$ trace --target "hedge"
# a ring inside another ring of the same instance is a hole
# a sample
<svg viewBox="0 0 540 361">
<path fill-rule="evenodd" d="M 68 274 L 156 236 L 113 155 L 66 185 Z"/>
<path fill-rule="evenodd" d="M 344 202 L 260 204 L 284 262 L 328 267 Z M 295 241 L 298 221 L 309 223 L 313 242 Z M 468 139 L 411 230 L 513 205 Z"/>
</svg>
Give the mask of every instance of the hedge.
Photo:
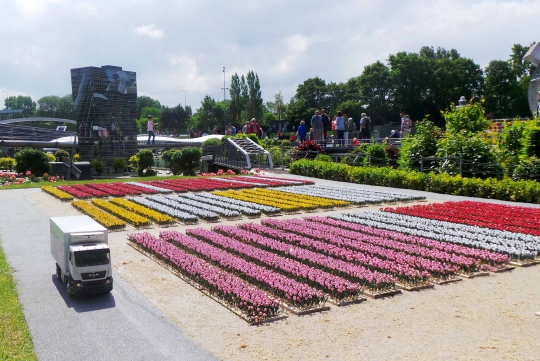
<svg viewBox="0 0 540 361">
<path fill-rule="evenodd" d="M 530 180 L 515 181 L 510 179 L 499 180 L 492 178 L 485 179 L 473 178 L 463 178 L 459 175 L 424 173 L 413 171 L 396 170 L 388 167 L 356 167 L 338 163 L 333 163 L 310 160 L 299 160 L 291 164 L 290 169 L 291 173 L 310 177 L 355 183 L 408 189 L 463 196 L 474 197 L 540 204 L 540 183 Z"/>
</svg>

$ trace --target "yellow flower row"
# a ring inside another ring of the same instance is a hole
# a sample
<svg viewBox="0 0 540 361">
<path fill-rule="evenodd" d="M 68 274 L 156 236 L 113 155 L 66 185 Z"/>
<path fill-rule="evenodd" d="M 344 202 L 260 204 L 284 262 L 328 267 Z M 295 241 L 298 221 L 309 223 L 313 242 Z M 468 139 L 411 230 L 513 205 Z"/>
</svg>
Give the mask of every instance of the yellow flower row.
<svg viewBox="0 0 540 361">
<path fill-rule="evenodd" d="M 66 192 L 63 191 L 51 186 L 43 186 L 42 189 L 45 192 L 63 201 L 73 200 L 75 198 L 74 197 Z"/>
<path fill-rule="evenodd" d="M 72 205 L 79 210 L 84 213 L 91 217 L 99 223 L 105 227 L 110 230 L 117 229 L 122 229 L 126 227 L 126 223 L 120 219 L 89 203 L 85 201 L 80 200 L 72 201 Z"/>
<path fill-rule="evenodd" d="M 174 223 L 177 221 L 170 216 L 151 209 L 122 198 L 113 198 L 109 201 L 114 204 L 122 207 L 140 215 L 144 216 L 149 218 L 158 224 L 169 224 Z"/>
<path fill-rule="evenodd" d="M 350 204 L 349 202 L 329 199 L 325 198 L 304 195 L 300 196 L 285 192 L 262 188 L 256 188 L 252 189 L 247 189 L 238 191 L 234 190 L 213 192 L 213 194 L 256 203 L 277 207 L 285 211 L 311 210 L 319 208 L 331 208 L 337 206 L 345 206 Z"/>
<path fill-rule="evenodd" d="M 147 226 L 151 224 L 150 220 L 135 213 L 120 207 L 102 199 L 92 199 L 92 204 L 126 221 L 136 227 Z"/>
</svg>

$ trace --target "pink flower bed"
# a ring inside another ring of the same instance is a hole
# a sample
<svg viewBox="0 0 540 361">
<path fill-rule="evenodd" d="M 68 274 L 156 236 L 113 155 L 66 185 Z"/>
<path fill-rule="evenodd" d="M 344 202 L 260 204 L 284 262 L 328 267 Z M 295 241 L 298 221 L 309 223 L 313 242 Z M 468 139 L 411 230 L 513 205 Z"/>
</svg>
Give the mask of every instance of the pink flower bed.
<svg viewBox="0 0 540 361">
<path fill-rule="evenodd" d="M 261 321 L 276 316 L 279 310 L 279 299 L 275 300 L 271 298 L 264 292 L 248 284 L 240 278 L 211 265 L 205 261 L 191 254 L 181 251 L 178 247 L 154 237 L 148 233 L 129 234 L 128 236 L 130 241 L 136 244 L 173 267 L 189 278 L 195 281 L 205 288 L 216 297 L 221 299 L 235 308 L 239 309 L 247 318 L 250 323 Z"/>
<path fill-rule="evenodd" d="M 77 198 L 84 199 L 92 198 L 92 194 L 82 191 L 81 191 L 71 186 L 58 186 L 57 188 Z"/>
</svg>

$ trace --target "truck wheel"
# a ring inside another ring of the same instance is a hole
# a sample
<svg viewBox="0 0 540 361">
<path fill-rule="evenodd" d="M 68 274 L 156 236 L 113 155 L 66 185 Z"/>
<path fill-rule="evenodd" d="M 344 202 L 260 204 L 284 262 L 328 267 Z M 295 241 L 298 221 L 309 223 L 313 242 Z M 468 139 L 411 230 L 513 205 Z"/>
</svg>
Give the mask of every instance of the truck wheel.
<svg viewBox="0 0 540 361">
<path fill-rule="evenodd" d="M 60 282 L 62 282 L 61 271 L 61 269 L 57 263 L 56 265 L 56 272 L 57 280 Z"/>
</svg>

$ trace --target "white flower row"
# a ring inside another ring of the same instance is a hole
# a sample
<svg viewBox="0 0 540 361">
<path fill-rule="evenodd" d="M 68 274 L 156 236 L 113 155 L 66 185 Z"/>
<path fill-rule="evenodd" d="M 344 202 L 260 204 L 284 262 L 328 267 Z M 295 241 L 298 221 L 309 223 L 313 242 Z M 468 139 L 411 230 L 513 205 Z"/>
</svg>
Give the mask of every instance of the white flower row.
<svg viewBox="0 0 540 361">
<path fill-rule="evenodd" d="M 247 207 L 230 203 L 227 198 L 223 200 L 214 199 L 209 193 L 204 192 L 202 193 L 186 193 L 179 195 L 183 198 L 186 198 L 195 201 L 214 206 L 232 210 L 240 212 L 244 214 L 252 217 L 261 215 L 261 211 L 257 209 Z"/>
<path fill-rule="evenodd" d="M 176 218 L 184 222 L 194 223 L 198 221 L 197 216 L 159 203 L 143 197 L 128 197 L 127 199 L 134 202 L 138 204 L 168 215 Z"/>
<path fill-rule="evenodd" d="M 380 211 L 378 212 L 359 212 L 333 215 L 329 217 L 346 221 L 402 233 L 417 236 L 493 251 L 509 255 L 512 259 L 535 259 L 540 250 L 540 237 L 524 234 L 447 222 Z"/>
<path fill-rule="evenodd" d="M 254 180 L 256 181 L 259 177 L 261 181 L 262 180 L 269 181 L 280 183 L 284 185 L 300 185 L 304 184 L 303 182 L 292 180 L 288 180 L 278 179 L 271 177 L 262 176 L 256 175 L 258 176 L 236 176 L 235 179 L 245 180 L 251 182 Z"/>
<path fill-rule="evenodd" d="M 219 206 L 215 206 L 208 204 L 201 204 L 201 202 L 197 200 L 193 200 L 189 197 L 185 197 L 184 194 L 181 194 L 177 196 L 167 196 L 166 198 L 185 204 L 195 207 L 199 207 L 200 208 L 204 207 L 204 209 L 209 210 L 225 217 L 240 217 L 240 212 Z"/>
<path fill-rule="evenodd" d="M 209 199 L 217 200 L 226 202 L 232 204 L 248 208 L 253 209 L 259 210 L 266 214 L 275 214 L 281 212 L 280 208 L 265 205 L 244 201 L 226 197 L 216 195 L 209 193 L 202 193 Z"/>
<path fill-rule="evenodd" d="M 168 206 L 177 209 L 193 214 L 206 220 L 213 221 L 218 220 L 219 216 L 217 213 L 182 203 L 176 201 L 167 197 L 156 195 L 146 197 L 149 199 L 154 201 Z"/>
<path fill-rule="evenodd" d="M 236 179 L 232 179 L 231 177 L 220 178 L 222 177 L 212 177 L 209 179 L 216 180 L 226 182 L 242 184 L 247 185 L 253 185 L 259 187 L 268 187 L 268 185 L 263 183 L 258 183 L 250 181 L 251 182 L 246 181 L 236 180 L 237 177 L 234 178 Z"/>
<path fill-rule="evenodd" d="M 171 193 L 174 191 L 172 190 L 163 188 L 138 182 L 126 182 L 126 184 L 129 184 L 145 188 L 154 190 L 158 192 L 165 193 Z"/>
<path fill-rule="evenodd" d="M 359 189 L 354 188 L 319 185 L 306 185 L 304 186 L 280 187 L 278 190 L 295 194 L 300 194 L 346 201 L 356 204 L 372 204 L 386 202 L 405 201 L 423 199 L 426 197 L 397 193 L 383 192 Z"/>
</svg>

